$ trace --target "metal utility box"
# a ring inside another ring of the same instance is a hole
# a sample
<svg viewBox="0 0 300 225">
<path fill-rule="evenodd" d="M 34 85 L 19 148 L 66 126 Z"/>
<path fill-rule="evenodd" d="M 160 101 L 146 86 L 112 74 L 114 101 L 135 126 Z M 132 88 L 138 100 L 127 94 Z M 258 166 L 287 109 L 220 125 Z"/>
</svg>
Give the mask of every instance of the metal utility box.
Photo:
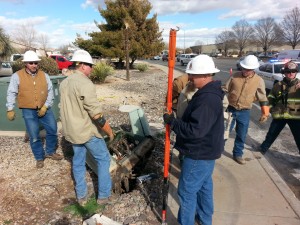
<svg viewBox="0 0 300 225">
<path fill-rule="evenodd" d="M 14 109 L 16 116 L 15 120 L 11 121 L 9 121 L 6 117 L 6 99 L 7 91 L 10 81 L 10 77 L 3 77 L 5 78 L 0 78 L 0 110 L 2 115 L 0 118 L 0 131 L 24 131 L 26 130 L 24 121 L 22 117 L 22 113 L 20 109 L 18 108 L 17 103 Z M 53 105 L 52 108 L 54 114 L 57 121 L 59 120 L 59 103 L 60 99 L 59 86 L 62 80 L 66 78 L 66 76 L 50 76 L 50 79 L 53 85 L 54 99 Z"/>
</svg>

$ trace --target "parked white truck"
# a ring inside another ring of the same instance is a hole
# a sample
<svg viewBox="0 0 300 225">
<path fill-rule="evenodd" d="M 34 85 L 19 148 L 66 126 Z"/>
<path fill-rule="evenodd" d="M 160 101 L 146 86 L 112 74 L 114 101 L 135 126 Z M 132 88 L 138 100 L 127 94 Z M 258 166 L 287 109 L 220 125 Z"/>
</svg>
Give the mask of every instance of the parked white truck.
<svg viewBox="0 0 300 225">
<path fill-rule="evenodd" d="M 189 54 L 181 54 L 180 58 L 180 62 L 181 66 L 187 65 L 190 60 L 196 56 L 198 55 L 196 54 L 193 53 Z"/>
</svg>

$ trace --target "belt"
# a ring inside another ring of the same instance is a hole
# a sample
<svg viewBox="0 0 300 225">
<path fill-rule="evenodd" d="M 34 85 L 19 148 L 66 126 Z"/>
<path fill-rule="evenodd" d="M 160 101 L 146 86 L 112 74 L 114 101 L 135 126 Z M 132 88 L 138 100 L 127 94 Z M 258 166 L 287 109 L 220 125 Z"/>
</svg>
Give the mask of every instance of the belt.
<svg viewBox="0 0 300 225">
<path fill-rule="evenodd" d="M 238 111 L 251 110 L 247 108 L 237 109 L 234 107 L 230 105 L 229 104 L 228 109 L 236 110 Z"/>
<path fill-rule="evenodd" d="M 289 111 L 298 111 L 298 109 L 289 109 Z"/>
</svg>

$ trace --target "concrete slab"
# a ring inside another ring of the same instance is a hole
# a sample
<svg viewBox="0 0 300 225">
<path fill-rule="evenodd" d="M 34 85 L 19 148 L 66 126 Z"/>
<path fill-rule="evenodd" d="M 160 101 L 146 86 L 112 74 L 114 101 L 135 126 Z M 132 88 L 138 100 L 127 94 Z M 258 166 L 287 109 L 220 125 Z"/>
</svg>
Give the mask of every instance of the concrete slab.
<svg viewBox="0 0 300 225">
<path fill-rule="evenodd" d="M 300 224 L 299 209 L 300 202 L 294 195 L 292 191 L 284 183 L 278 174 L 273 169 L 260 153 L 245 150 L 244 155 L 247 162 L 246 165 L 240 165 L 232 160 L 232 148 L 234 139 L 230 138 L 227 142 L 225 148 L 226 150 L 220 159 L 216 161 L 215 171 L 213 176 L 214 184 L 214 196 L 215 212 L 213 218 L 213 225 L 249 225 L 253 224 L 260 225 L 272 225 L 276 224 L 285 225 L 293 225 Z M 177 187 L 180 170 L 177 150 L 173 150 L 170 172 L 170 179 L 167 216 L 167 223 L 170 225 L 177 225 L 177 220 L 178 204 Z"/>
</svg>

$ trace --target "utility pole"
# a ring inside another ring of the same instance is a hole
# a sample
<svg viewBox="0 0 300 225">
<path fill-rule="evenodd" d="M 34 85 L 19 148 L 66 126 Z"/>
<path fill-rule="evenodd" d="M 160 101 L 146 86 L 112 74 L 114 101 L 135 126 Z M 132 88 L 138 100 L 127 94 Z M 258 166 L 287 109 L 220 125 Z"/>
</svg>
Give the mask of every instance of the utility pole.
<svg viewBox="0 0 300 225">
<path fill-rule="evenodd" d="M 184 55 L 185 53 L 185 30 L 183 30 L 184 32 Z"/>
<path fill-rule="evenodd" d="M 129 37 L 128 33 L 129 25 L 126 21 L 125 23 L 125 43 L 126 59 L 126 80 L 129 81 L 130 79 L 129 63 L 129 45 L 128 40 L 129 42 Z"/>
</svg>

